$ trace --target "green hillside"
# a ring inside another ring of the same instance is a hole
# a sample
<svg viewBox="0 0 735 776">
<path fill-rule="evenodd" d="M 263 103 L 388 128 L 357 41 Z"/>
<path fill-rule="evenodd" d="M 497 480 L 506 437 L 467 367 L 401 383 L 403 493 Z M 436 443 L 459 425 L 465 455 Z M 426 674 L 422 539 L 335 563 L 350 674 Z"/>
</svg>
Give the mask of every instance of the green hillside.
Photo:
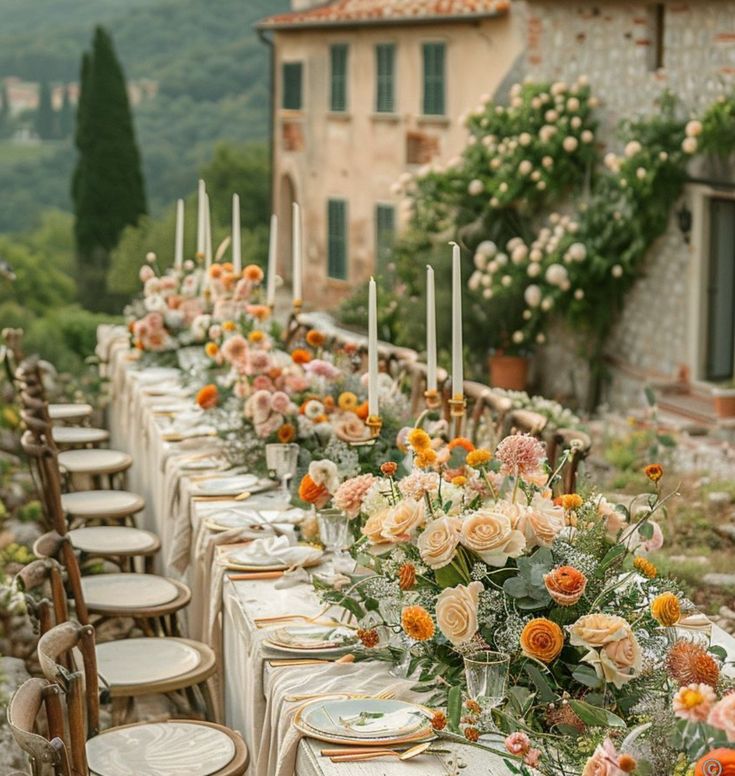
<svg viewBox="0 0 735 776">
<path fill-rule="evenodd" d="M 0 0 L 0 78 L 13 75 L 29 81 L 47 80 L 53 83 L 77 81 L 81 53 L 89 44 L 94 24 L 102 23 L 111 31 L 128 79 L 149 79 L 159 82 L 158 95 L 135 108 L 136 131 L 143 158 L 149 202 L 153 213 L 193 189 L 198 169 L 211 157 L 214 144 L 220 140 L 243 141 L 265 139 L 267 130 L 268 78 L 268 51 L 251 27 L 257 19 L 288 7 L 288 0 L 33 0 Z M 4 207 L 0 209 L 0 232 L 33 228 L 43 207 L 70 208 L 69 179 L 75 154 L 70 142 L 50 142 L 35 150 L 0 141 L 0 177 L 4 193 Z"/>
</svg>

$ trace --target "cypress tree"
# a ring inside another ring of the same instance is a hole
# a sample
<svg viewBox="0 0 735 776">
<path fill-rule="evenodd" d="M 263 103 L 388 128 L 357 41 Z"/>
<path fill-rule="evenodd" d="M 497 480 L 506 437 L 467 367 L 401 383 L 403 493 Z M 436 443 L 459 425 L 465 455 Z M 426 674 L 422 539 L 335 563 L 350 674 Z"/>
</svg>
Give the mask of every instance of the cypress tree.
<svg viewBox="0 0 735 776">
<path fill-rule="evenodd" d="M 54 135 L 54 129 L 55 117 L 51 99 L 51 94 L 49 84 L 46 80 L 40 82 L 39 95 L 39 101 L 35 119 L 35 127 L 38 137 L 43 140 L 53 139 Z"/>
<path fill-rule="evenodd" d="M 121 301 L 107 292 L 107 275 L 111 252 L 117 244 L 124 228 L 135 223 L 147 210 L 140 156 L 136 143 L 133 123 L 123 71 L 116 57 L 111 37 L 102 27 L 96 27 L 92 51 L 82 58 L 80 98 L 77 113 L 75 141 L 78 151 L 78 159 L 72 183 L 75 217 L 75 237 L 79 272 L 78 281 L 80 302 L 90 309 L 116 312 Z"/>
<path fill-rule="evenodd" d="M 58 116 L 59 137 L 65 139 L 72 135 L 74 120 L 68 85 L 64 87 L 62 104 Z"/>
<path fill-rule="evenodd" d="M 2 81 L 2 85 L 0 91 L 0 137 L 6 137 L 10 132 L 10 105 L 8 92 L 6 83 Z"/>
</svg>

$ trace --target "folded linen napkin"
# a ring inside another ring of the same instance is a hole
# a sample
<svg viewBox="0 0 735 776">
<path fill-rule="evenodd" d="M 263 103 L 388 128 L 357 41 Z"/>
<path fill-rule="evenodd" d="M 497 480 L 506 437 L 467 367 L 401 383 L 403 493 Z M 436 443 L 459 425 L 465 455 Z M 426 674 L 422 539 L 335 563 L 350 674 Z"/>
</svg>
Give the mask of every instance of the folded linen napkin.
<svg viewBox="0 0 735 776">
<path fill-rule="evenodd" d="M 273 537 L 266 537 L 257 539 L 246 546 L 227 553 L 226 560 L 237 565 L 268 566 L 279 564 L 290 566 L 300 566 L 317 561 L 322 554 L 320 549 L 310 546 L 292 544 L 292 538 L 284 535 Z"/>
</svg>

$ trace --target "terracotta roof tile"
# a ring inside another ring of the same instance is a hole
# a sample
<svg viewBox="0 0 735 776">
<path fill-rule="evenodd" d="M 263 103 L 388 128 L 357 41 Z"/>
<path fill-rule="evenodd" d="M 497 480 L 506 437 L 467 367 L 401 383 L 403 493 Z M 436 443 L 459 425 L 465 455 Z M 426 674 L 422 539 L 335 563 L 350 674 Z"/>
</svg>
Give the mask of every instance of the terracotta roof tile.
<svg viewBox="0 0 735 776">
<path fill-rule="evenodd" d="M 270 16 L 258 23 L 258 27 L 264 29 L 274 29 L 311 26 L 318 27 L 336 25 L 367 24 L 386 24 L 437 20 L 469 18 L 500 15 L 506 13 L 510 6 L 509 0 L 331 0 L 333 1 L 301 11 L 295 11 Z"/>
</svg>

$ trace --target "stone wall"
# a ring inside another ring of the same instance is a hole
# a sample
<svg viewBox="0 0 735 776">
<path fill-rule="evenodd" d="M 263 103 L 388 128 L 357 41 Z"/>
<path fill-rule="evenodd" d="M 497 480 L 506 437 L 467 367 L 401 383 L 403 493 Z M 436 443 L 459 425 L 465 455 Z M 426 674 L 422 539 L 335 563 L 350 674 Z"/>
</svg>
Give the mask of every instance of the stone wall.
<svg viewBox="0 0 735 776">
<path fill-rule="evenodd" d="M 704 109 L 735 85 L 735 0 L 667 1 L 663 29 L 663 69 L 651 69 L 651 47 L 657 45 L 650 11 L 652 4 L 601 0 L 597 2 L 530 0 L 526 3 L 528 42 L 526 69 L 532 79 L 571 81 L 585 73 L 601 102 L 601 138 L 608 150 L 621 151 L 614 129 L 622 118 L 656 112 L 656 100 L 667 88 L 676 94 L 692 114 Z M 706 241 L 693 239 L 691 247 L 683 238 L 673 214 L 668 230 L 652 249 L 642 275 L 628 296 L 624 312 L 610 339 L 607 349 L 613 364 L 607 398 L 621 406 L 641 402 L 641 387 L 650 380 L 675 380 L 683 368 L 697 378 L 699 346 L 691 344 L 701 340 L 699 303 L 690 283 L 701 282 Z M 551 346 L 537 356 L 541 388 L 550 395 L 583 397 L 580 387 L 586 385 L 584 360 L 579 359 L 574 333 L 555 331 Z M 706 235 L 706 225 L 694 222 L 692 235 Z"/>
</svg>

